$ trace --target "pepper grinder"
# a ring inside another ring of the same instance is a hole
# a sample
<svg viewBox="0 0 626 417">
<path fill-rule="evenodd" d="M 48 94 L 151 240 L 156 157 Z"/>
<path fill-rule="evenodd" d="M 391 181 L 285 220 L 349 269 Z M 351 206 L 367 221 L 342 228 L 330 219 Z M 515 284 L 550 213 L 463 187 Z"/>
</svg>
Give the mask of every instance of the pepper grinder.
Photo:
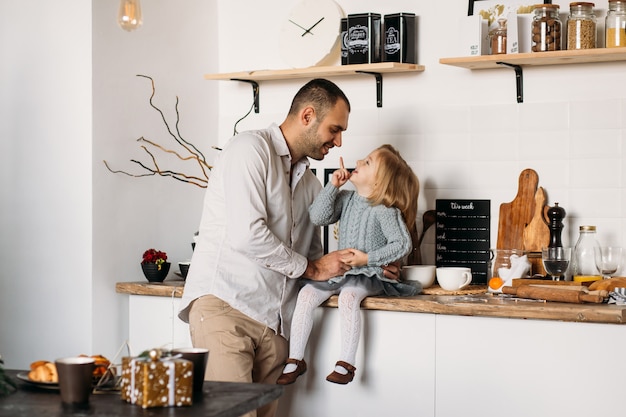
<svg viewBox="0 0 626 417">
<path fill-rule="evenodd" d="M 547 212 L 547 216 L 549 220 L 548 226 L 550 231 L 550 239 L 548 247 L 552 248 L 559 247 L 563 247 L 561 237 L 562 230 L 564 226 L 563 223 L 563 219 L 566 214 L 565 210 L 561 207 L 560 208 L 557 201 L 554 207 L 550 207 Z"/>
</svg>

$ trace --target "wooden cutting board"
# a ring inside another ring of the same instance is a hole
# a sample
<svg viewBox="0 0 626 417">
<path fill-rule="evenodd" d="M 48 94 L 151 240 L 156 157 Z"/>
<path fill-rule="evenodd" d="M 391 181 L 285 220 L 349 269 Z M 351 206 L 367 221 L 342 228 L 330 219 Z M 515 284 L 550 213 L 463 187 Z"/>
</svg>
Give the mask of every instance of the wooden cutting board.
<svg viewBox="0 0 626 417">
<path fill-rule="evenodd" d="M 538 187 L 535 196 L 535 203 L 534 214 L 529 224 L 524 228 L 523 237 L 523 249 L 528 251 L 528 258 L 531 264 L 531 273 L 536 274 L 545 275 L 546 273 L 541 260 L 541 248 L 548 246 L 550 239 L 550 231 L 547 222 L 547 212 L 549 208 L 546 204 L 547 199 L 543 187 Z"/>
<path fill-rule="evenodd" d="M 539 186 L 535 194 L 534 205 L 534 211 L 532 219 L 524 229 L 523 236 L 523 249 L 532 252 L 541 252 L 541 248 L 548 246 L 550 238 L 550 231 L 546 219 L 547 211 L 549 207 L 546 204 L 546 195 L 544 189 Z"/>
<path fill-rule="evenodd" d="M 519 176 L 517 196 L 509 203 L 502 203 L 500 206 L 498 232 L 497 245 L 497 249 L 523 249 L 524 245 L 524 229 L 532 221 L 535 210 L 535 195 L 537 191 L 538 183 L 538 174 L 533 169 L 524 169 Z"/>
</svg>

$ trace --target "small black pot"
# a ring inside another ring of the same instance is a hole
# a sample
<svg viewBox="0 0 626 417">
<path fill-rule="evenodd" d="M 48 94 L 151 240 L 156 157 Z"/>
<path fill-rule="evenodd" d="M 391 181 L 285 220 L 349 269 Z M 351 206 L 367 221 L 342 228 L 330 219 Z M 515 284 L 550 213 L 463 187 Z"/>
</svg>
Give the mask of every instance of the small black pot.
<svg viewBox="0 0 626 417">
<path fill-rule="evenodd" d="M 170 262 L 166 262 L 161 265 L 160 271 L 158 268 L 158 265 L 154 263 L 141 264 L 142 270 L 146 279 L 150 282 L 163 282 L 167 276 L 170 268 L 171 264 Z"/>
</svg>

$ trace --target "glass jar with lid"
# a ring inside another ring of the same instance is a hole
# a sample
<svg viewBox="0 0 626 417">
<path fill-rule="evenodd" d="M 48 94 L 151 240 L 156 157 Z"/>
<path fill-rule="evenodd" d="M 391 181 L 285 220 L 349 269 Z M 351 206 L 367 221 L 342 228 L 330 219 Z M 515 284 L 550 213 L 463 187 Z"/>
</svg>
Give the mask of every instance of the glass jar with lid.
<svg viewBox="0 0 626 417">
<path fill-rule="evenodd" d="M 591 49 L 596 47 L 596 17 L 593 10 L 595 3 L 585 2 L 574 2 L 570 4 L 570 13 L 567 20 L 567 50 Z"/>
<path fill-rule="evenodd" d="M 559 16 L 559 5 L 551 4 L 539 4 L 534 6 L 532 26 L 532 52 L 554 51 L 561 50 L 561 22 Z"/>
<path fill-rule="evenodd" d="M 605 20 L 605 45 L 607 48 L 618 47 L 626 47 L 626 1 L 620 0 L 609 0 L 608 4 L 609 8 Z"/>
<path fill-rule="evenodd" d="M 599 249 L 600 245 L 596 239 L 596 226 L 590 226 L 584 225 L 579 227 L 579 237 L 572 254 L 572 266 L 571 268 L 574 279 L 578 281 L 592 278 L 599 278 L 600 274 L 595 263 L 595 251 Z"/>
<path fill-rule="evenodd" d="M 490 42 L 491 54 L 507 54 L 507 20 L 503 18 L 500 19 L 498 19 L 498 27 L 494 28 L 489 32 Z"/>
</svg>

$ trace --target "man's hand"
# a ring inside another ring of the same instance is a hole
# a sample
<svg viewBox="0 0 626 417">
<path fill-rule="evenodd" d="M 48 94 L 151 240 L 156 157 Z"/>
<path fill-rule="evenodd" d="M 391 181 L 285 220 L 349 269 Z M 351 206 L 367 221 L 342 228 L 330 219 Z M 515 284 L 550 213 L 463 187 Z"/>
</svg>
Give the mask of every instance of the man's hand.
<svg viewBox="0 0 626 417">
<path fill-rule="evenodd" d="M 331 278 L 342 275 L 352 267 L 342 261 L 342 257 L 346 256 L 349 252 L 349 250 L 340 250 L 338 251 L 332 252 L 316 260 L 309 261 L 303 277 L 316 281 L 326 281 Z"/>
<path fill-rule="evenodd" d="M 397 261 L 384 266 L 383 267 L 383 274 L 386 278 L 398 281 L 400 279 L 401 275 L 401 264 Z"/>
</svg>

